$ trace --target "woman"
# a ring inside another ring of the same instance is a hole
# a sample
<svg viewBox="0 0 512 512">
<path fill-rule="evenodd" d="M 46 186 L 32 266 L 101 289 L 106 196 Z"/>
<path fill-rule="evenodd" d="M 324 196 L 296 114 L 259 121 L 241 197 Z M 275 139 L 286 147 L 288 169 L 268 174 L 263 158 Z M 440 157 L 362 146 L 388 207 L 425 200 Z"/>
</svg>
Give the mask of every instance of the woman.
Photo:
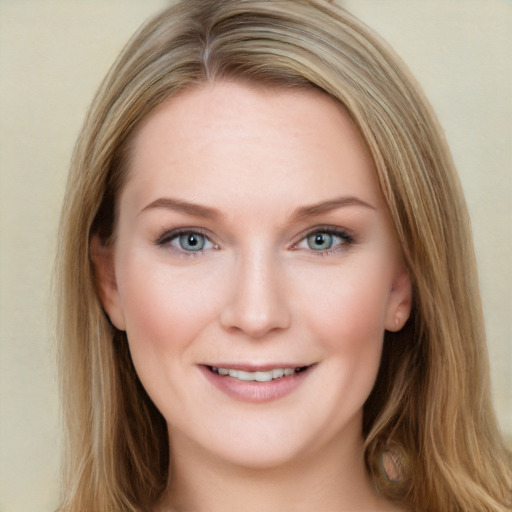
<svg viewBox="0 0 512 512">
<path fill-rule="evenodd" d="M 168 9 L 140 30 L 121 55 L 96 95 L 75 150 L 62 217 L 59 255 L 61 368 L 68 437 L 64 510 L 415 510 L 509 510 L 512 503 L 512 479 L 510 462 L 496 424 L 490 398 L 486 352 L 468 216 L 454 167 L 432 111 L 394 54 L 351 15 L 327 1 L 186 1 Z"/>
</svg>

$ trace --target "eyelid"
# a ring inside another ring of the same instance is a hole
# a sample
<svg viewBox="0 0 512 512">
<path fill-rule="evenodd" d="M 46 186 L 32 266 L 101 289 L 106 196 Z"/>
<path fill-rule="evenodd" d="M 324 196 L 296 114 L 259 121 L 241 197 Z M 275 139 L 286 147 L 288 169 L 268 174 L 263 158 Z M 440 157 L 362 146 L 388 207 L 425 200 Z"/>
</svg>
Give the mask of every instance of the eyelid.
<svg viewBox="0 0 512 512">
<path fill-rule="evenodd" d="M 317 255 L 326 255 L 338 252 L 341 248 L 345 248 L 356 243 L 353 233 L 348 229 L 330 225 L 320 225 L 309 229 L 300 234 L 292 245 L 292 249 L 297 250 L 301 250 L 303 249 L 311 252 Z M 339 238 L 343 241 L 330 249 L 316 251 L 310 248 L 303 248 L 299 247 L 300 243 L 307 242 L 308 237 L 316 233 L 325 233 Z"/>
<path fill-rule="evenodd" d="M 218 244 L 213 240 L 211 235 L 205 230 L 201 228 L 189 227 L 182 227 L 166 230 L 154 241 L 155 246 L 167 248 L 181 255 L 190 256 L 200 255 L 207 251 L 219 249 Z M 177 239 L 182 234 L 198 234 L 203 236 L 212 244 L 212 248 L 203 249 L 196 251 L 188 251 L 172 246 L 171 242 Z"/>
</svg>

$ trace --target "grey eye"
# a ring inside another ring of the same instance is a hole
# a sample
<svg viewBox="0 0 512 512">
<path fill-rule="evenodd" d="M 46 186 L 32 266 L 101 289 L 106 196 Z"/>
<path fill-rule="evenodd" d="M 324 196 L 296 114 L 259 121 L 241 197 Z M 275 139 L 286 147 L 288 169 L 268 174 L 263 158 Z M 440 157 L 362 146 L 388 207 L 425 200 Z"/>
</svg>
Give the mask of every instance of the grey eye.
<svg viewBox="0 0 512 512">
<path fill-rule="evenodd" d="M 184 233 L 179 236 L 178 240 L 180 248 L 185 251 L 192 251 L 190 252 L 199 251 L 205 248 L 206 241 L 206 237 L 199 233 L 189 232 L 191 233 Z"/>
<path fill-rule="evenodd" d="M 307 238 L 307 243 L 309 248 L 316 251 L 320 251 L 327 250 L 331 249 L 333 245 L 334 239 L 333 235 L 325 232 L 317 232 L 310 234 Z"/>
</svg>

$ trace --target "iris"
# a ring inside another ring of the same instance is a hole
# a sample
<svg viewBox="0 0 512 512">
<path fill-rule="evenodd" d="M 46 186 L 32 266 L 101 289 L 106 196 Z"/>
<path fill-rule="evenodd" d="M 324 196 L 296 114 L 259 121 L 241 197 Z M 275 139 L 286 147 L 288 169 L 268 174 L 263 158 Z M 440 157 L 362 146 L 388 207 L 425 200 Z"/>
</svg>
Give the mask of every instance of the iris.
<svg viewBox="0 0 512 512">
<path fill-rule="evenodd" d="M 333 235 L 325 232 L 315 232 L 307 237 L 308 247 L 313 250 L 320 251 L 327 250 L 332 248 L 334 239 Z"/>
</svg>

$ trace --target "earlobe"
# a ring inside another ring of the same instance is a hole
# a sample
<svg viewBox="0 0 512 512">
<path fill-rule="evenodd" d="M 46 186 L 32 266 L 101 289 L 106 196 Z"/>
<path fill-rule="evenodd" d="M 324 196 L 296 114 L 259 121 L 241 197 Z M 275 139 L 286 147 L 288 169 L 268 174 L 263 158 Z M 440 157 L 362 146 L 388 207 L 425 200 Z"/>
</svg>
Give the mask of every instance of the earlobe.
<svg viewBox="0 0 512 512">
<path fill-rule="evenodd" d="M 113 325 L 120 330 L 125 330 L 125 320 L 117 285 L 114 262 L 114 252 L 112 247 L 104 243 L 98 235 L 92 235 L 90 245 L 90 252 L 94 267 L 96 285 L 100 300 L 105 311 Z"/>
<path fill-rule="evenodd" d="M 394 279 L 389 301 L 385 324 L 385 329 L 392 332 L 396 332 L 402 329 L 410 316 L 412 301 L 412 287 L 410 277 L 407 269 L 403 267 Z"/>
</svg>

